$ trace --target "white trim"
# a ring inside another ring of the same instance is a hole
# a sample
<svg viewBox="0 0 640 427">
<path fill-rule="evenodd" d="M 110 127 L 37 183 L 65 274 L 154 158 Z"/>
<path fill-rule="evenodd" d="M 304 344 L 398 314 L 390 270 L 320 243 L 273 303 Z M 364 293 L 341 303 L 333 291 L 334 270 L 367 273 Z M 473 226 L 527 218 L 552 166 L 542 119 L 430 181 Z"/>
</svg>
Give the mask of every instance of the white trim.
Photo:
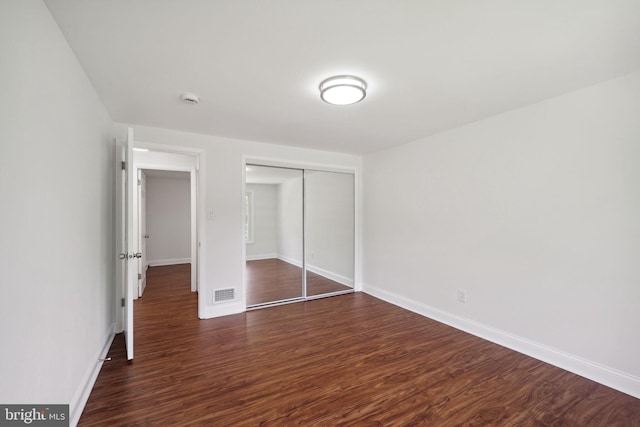
<svg viewBox="0 0 640 427">
<path fill-rule="evenodd" d="M 198 158 L 196 158 L 196 168 L 190 171 L 190 223 L 190 263 L 192 267 L 190 273 L 191 292 L 196 292 L 198 289 L 198 270 L 200 265 L 198 261 L 198 213 L 197 211 L 199 203 L 198 198 L 198 184 L 197 180 L 198 174 L 197 170 L 198 164 Z"/>
<path fill-rule="evenodd" d="M 167 153 L 182 154 L 196 156 L 196 157 L 201 156 L 205 153 L 205 150 L 198 148 L 178 145 L 174 145 L 151 142 L 148 142 L 140 140 L 135 140 L 135 148 L 140 148 L 147 149 L 150 151 L 159 151 Z M 198 164 L 196 168 L 199 168 L 200 164 Z"/>
<path fill-rule="evenodd" d="M 136 142 L 136 147 L 144 145 L 149 153 L 138 153 L 137 157 L 134 154 L 134 166 L 137 170 L 144 169 L 150 169 L 189 172 L 190 176 L 190 263 L 196 267 L 191 269 L 191 291 L 196 292 L 200 266 L 198 262 L 198 242 L 199 238 L 198 227 L 198 204 L 202 202 L 198 200 L 198 180 L 199 160 L 204 154 L 197 149 L 189 149 L 185 151 L 178 151 L 175 147 L 165 146 L 163 150 L 159 144 L 154 148 L 152 143 Z M 180 156 L 184 159 L 190 159 L 184 164 L 176 159 L 168 159 L 159 160 L 148 156 L 153 156 L 153 153 L 160 153 Z"/>
<path fill-rule="evenodd" d="M 246 311 L 246 306 L 241 302 L 232 302 L 230 303 L 218 303 L 212 306 L 206 306 L 203 310 L 199 311 L 199 319 L 206 319 L 224 316 L 229 315 L 242 313 Z"/>
<path fill-rule="evenodd" d="M 187 264 L 191 263 L 191 258 L 173 258 L 175 259 L 170 259 L 152 260 L 148 261 L 148 266 L 150 267 L 161 266 L 171 265 L 182 264 Z"/>
<path fill-rule="evenodd" d="M 302 268 L 302 261 L 300 260 L 296 260 L 296 259 L 285 256 L 278 254 L 277 257 L 280 260 L 300 268 Z"/>
<path fill-rule="evenodd" d="M 352 288 L 354 283 L 353 279 L 322 269 L 322 268 L 307 264 L 306 270 L 324 277 L 331 280 Z"/>
<path fill-rule="evenodd" d="M 100 372 L 103 362 L 98 359 L 104 359 L 108 353 L 115 335 L 114 331 L 116 323 L 112 323 L 105 333 L 107 339 L 104 345 L 94 356 L 95 363 L 91 363 L 70 403 L 70 416 L 69 425 L 73 427 L 77 425 L 91 393 Z"/>
<path fill-rule="evenodd" d="M 398 306 L 497 344 L 550 364 L 640 399 L 640 378 L 629 374 L 530 340 L 436 308 L 409 299 L 400 295 L 365 284 L 363 291 L 368 294 Z"/>
<path fill-rule="evenodd" d="M 262 166 L 283 167 L 283 168 L 302 169 L 332 172 L 337 172 L 354 174 L 358 173 L 358 166 L 337 166 L 330 164 L 310 162 L 291 160 L 285 160 L 269 157 L 245 155 L 243 159 L 244 165 L 251 164 Z"/>
<path fill-rule="evenodd" d="M 136 140 L 134 144 L 134 148 L 145 148 L 151 151 L 195 156 L 195 167 L 174 166 L 164 164 L 160 167 L 155 163 L 150 164 L 140 161 L 134 161 L 136 167 L 144 169 L 155 169 L 185 172 L 190 172 L 192 204 L 193 203 L 194 183 L 195 181 L 196 209 L 194 222 L 194 210 L 192 205 L 192 224 L 195 224 L 195 243 L 193 236 L 193 225 L 192 230 L 191 258 L 188 262 L 197 267 L 191 269 L 191 283 L 195 282 L 195 289 L 198 293 L 198 316 L 203 319 L 204 308 L 206 304 L 205 292 L 200 292 L 206 281 L 206 273 L 203 262 L 206 258 L 206 205 L 206 150 L 199 148 L 154 143 Z M 116 316 L 122 315 L 123 311 L 120 305 L 120 296 L 116 289 Z M 117 164 L 115 169 L 119 170 Z"/>
<path fill-rule="evenodd" d="M 262 260 L 269 259 L 274 259 L 279 257 L 276 253 L 271 253 L 273 254 L 268 254 L 248 255 L 246 257 L 246 261 Z"/>
<path fill-rule="evenodd" d="M 141 280 L 140 289 L 140 294 L 139 296 L 141 297 L 146 289 L 146 269 Z M 147 264 L 147 268 L 148 270 L 148 266 Z"/>
</svg>

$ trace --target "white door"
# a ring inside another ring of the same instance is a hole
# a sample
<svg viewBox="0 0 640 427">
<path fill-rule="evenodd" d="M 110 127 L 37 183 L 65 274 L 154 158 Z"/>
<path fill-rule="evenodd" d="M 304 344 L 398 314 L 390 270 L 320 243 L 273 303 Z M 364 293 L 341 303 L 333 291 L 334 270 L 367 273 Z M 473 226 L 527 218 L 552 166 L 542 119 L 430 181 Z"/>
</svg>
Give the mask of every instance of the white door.
<svg viewBox="0 0 640 427">
<path fill-rule="evenodd" d="M 140 168 L 138 171 L 138 223 L 138 243 L 142 257 L 138 261 L 139 272 L 138 289 L 138 297 L 142 297 L 144 291 L 146 287 L 146 272 L 147 268 L 146 253 L 146 246 L 149 236 L 146 231 L 146 174 Z"/>
<path fill-rule="evenodd" d="M 133 360 L 133 295 L 137 290 L 138 260 L 141 254 L 135 252 L 136 242 L 133 227 L 134 216 L 133 207 L 133 192 L 138 181 L 134 180 L 133 159 L 133 130 L 129 128 L 125 144 L 117 149 L 116 174 L 120 176 L 116 186 L 120 217 L 117 222 L 116 236 L 118 239 L 119 263 L 117 275 L 122 287 L 123 326 L 128 360 Z"/>
</svg>

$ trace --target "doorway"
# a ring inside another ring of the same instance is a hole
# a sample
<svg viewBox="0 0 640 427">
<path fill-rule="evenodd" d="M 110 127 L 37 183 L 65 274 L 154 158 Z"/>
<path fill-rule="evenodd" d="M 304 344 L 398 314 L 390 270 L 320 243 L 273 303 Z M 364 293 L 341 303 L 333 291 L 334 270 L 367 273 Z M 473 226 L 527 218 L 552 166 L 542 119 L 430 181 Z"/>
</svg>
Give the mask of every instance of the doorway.
<svg viewBox="0 0 640 427">
<path fill-rule="evenodd" d="M 191 263 L 191 292 L 197 292 L 199 275 L 198 214 L 199 205 L 198 196 L 198 157 L 192 154 L 187 154 L 163 151 L 159 148 L 140 148 L 134 151 L 134 166 L 137 176 L 141 177 L 138 182 L 138 188 L 145 187 L 145 195 L 148 199 L 149 179 L 169 185 L 169 194 L 159 195 L 155 200 L 158 210 L 165 210 L 161 218 L 157 218 L 156 227 L 164 227 L 162 237 L 157 231 L 154 236 L 137 227 L 142 223 L 141 219 L 134 222 L 134 233 L 138 239 L 138 253 L 153 240 L 156 244 L 152 251 L 150 260 L 148 251 L 143 256 L 147 263 L 162 265 L 185 263 Z M 138 197 L 134 202 L 134 208 L 140 213 Z M 139 280 L 143 280 L 142 263 L 140 261 Z M 180 233 L 188 229 L 188 240 Z M 188 226 L 185 216 L 188 211 Z M 170 197 L 179 198 L 172 201 Z M 148 203 L 145 210 L 149 210 Z"/>
<path fill-rule="evenodd" d="M 191 235 L 192 214 L 190 173 L 183 171 L 173 171 L 154 169 L 138 169 L 138 202 L 137 206 L 138 218 L 138 245 L 142 254 L 139 264 L 139 278 L 138 297 L 142 297 L 147 284 L 147 271 L 149 267 L 153 267 L 186 264 L 191 264 L 191 239 L 196 236 Z"/>
<path fill-rule="evenodd" d="M 191 222 L 189 289 L 197 299 L 198 318 L 202 316 L 205 306 L 203 292 L 197 292 L 200 284 L 204 279 L 203 265 L 201 261 L 204 257 L 204 247 L 200 247 L 204 225 L 199 223 L 204 218 L 203 211 L 204 207 L 203 194 L 200 190 L 204 185 L 205 180 L 204 165 L 205 150 L 138 142 L 133 139 L 133 128 L 128 128 L 126 139 L 117 141 L 116 148 L 116 212 L 116 244 L 119 260 L 116 264 L 116 331 L 124 331 L 127 350 L 127 358 L 132 361 L 134 354 L 134 340 L 133 309 L 134 295 L 138 293 L 137 284 L 140 279 L 140 261 L 142 257 L 140 250 L 144 245 L 140 244 L 138 239 L 140 226 L 136 220 L 138 184 L 138 171 L 147 169 L 189 173 L 190 190 Z"/>
</svg>

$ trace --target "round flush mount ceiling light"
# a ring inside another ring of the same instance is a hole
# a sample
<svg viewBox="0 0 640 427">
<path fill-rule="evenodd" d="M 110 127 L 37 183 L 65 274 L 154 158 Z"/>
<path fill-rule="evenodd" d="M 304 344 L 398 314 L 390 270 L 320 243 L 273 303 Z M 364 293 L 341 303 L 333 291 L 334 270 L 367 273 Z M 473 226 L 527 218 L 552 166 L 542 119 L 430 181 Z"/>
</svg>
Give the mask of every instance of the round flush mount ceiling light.
<svg viewBox="0 0 640 427">
<path fill-rule="evenodd" d="M 320 83 L 319 87 L 321 99 L 329 104 L 340 105 L 349 105 L 359 102 L 365 98 L 367 86 L 365 81 L 357 77 L 348 75 L 332 76 L 324 80 Z"/>
<path fill-rule="evenodd" d="M 199 98 L 196 94 L 190 93 L 183 93 L 181 96 L 181 100 L 185 103 L 191 105 L 197 105 L 199 102 Z"/>
</svg>

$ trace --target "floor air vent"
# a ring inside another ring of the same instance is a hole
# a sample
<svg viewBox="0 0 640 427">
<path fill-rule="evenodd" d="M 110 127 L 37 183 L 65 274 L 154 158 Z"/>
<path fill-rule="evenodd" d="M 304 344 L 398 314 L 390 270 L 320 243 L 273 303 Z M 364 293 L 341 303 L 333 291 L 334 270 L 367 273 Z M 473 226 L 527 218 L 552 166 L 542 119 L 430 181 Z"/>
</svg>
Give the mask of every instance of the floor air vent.
<svg viewBox="0 0 640 427">
<path fill-rule="evenodd" d="M 215 289 L 214 292 L 214 303 L 223 302 L 228 301 L 235 300 L 235 288 L 228 288 L 224 289 Z"/>
</svg>

